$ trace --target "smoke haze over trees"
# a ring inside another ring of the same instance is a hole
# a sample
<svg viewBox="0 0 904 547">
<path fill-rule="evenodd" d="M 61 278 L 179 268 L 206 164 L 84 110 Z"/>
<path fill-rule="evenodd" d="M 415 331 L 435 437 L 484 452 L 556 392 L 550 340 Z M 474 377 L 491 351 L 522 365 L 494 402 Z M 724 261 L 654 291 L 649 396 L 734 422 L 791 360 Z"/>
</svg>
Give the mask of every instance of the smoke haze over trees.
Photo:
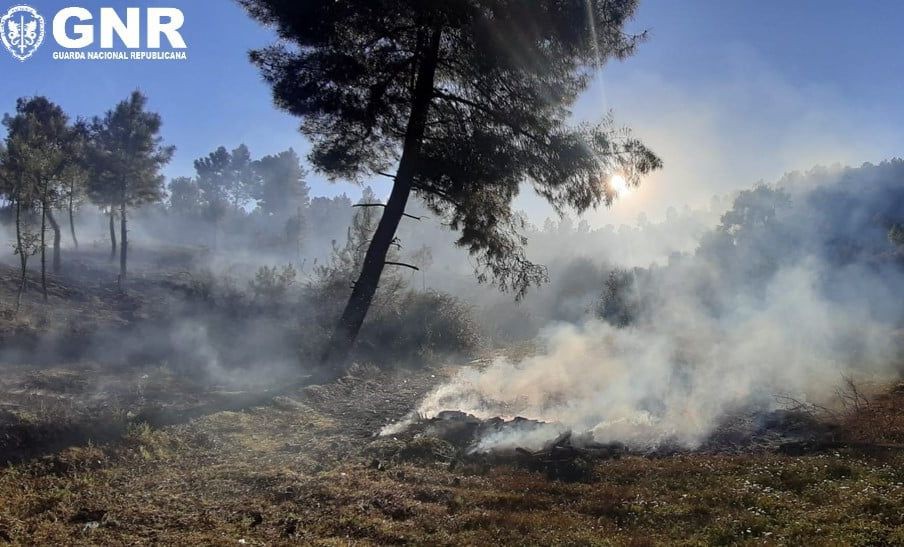
<svg viewBox="0 0 904 547">
<path fill-rule="evenodd" d="M 354 300 L 376 234 L 389 209 L 399 216 L 377 253 L 380 266 L 357 343 L 346 346 L 353 359 L 382 365 L 425 362 L 443 355 L 463 355 L 543 339 L 547 350 L 521 363 L 503 362 L 443 387 L 422 406 L 429 414 L 442 404 L 487 415 L 502 414 L 506 398 L 542 386 L 524 412 L 622 441 L 622 431 L 610 424 L 643 421 L 650 427 L 644 442 L 670 435 L 692 446 L 727 412 L 745 405 L 766 405 L 779 387 L 817 397 L 848 371 L 885 375 L 898 350 L 893 333 L 902 320 L 895 298 L 901 285 L 902 207 L 900 159 L 856 168 L 817 168 L 714 199 L 709 209 L 671 208 L 661 222 L 639 216 L 633 225 L 593 227 L 577 213 L 618 198 L 614 175 L 622 176 L 625 192 L 660 161 L 608 118 L 596 126 L 572 127 L 566 112 L 600 62 L 629 55 L 641 38 L 620 33 L 634 3 L 618 2 L 610 26 L 596 26 L 596 41 L 612 40 L 604 51 L 590 51 L 551 17 L 534 37 L 518 38 L 507 27 L 534 13 L 496 13 L 506 38 L 530 48 L 539 37 L 553 36 L 561 51 L 545 52 L 532 67 L 499 50 L 483 65 L 473 40 L 491 40 L 482 14 L 404 7 L 404 16 L 364 28 L 370 7 L 320 6 L 334 26 L 360 31 L 345 45 L 375 63 L 354 74 L 329 74 L 361 93 L 303 101 L 298 93 L 320 73 L 292 82 L 300 58 L 278 47 L 253 53 L 281 106 L 304 119 L 304 131 L 316 137 L 312 154 L 304 159 L 293 147 L 261 156 L 247 143 L 214 143 L 193 164 L 194 174 L 166 181 L 161 173 L 174 154 L 152 100 L 136 91 L 99 118 L 74 119 L 45 97 L 21 98 L 4 121 L 7 132 L 0 154 L 3 219 L 20 294 L 30 288 L 29 271 L 39 271 L 43 297 L 71 275 L 105 290 L 114 284 L 121 300 L 153 293 L 155 320 L 125 335 L 112 327 L 90 340 L 110 352 L 110 339 L 131 340 L 133 355 L 175 355 L 204 371 L 242 370 L 262 361 L 286 374 L 328 374 L 313 359 L 329 347 L 331 328 Z M 397 169 L 408 178 L 394 208 L 368 186 L 359 195 L 317 196 L 309 187 L 310 170 L 354 180 Z M 323 49 L 323 70 L 348 60 L 323 41 L 323 29 L 299 28 L 281 18 L 294 4 L 246 2 L 253 15 Z M 417 145 L 417 163 L 404 167 L 405 136 L 417 96 L 417 81 L 434 70 Z M 529 186 L 558 209 L 558 218 L 528 218 L 511 200 Z M 410 19 L 417 23 L 404 40 L 417 55 L 366 46 Z M 492 76 L 526 97 L 493 94 L 487 84 Z M 116 273 L 96 259 L 107 251 L 120 258 Z M 619 402 L 607 417 L 595 407 L 600 397 Z M 567 410 L 555 405 L 554 389 L 571 394 Z M 725 376 L 737 380 L 728 393 L 712 383 Z M 508 294 L 474 282 L 476 278 L 512 289 Z M 71 238 L 64 238 L 60 218 L 69 217 Z M 599 381 L 583 382 L 583 370 L 595 370 Z M 565 370 L 564 378 L 553 390 L 547 380 Z M 537 112 L 539 89 L 552 94 Z M 600 14 L 583 14 L 580 21 L 599 23 Z M 680 423 L 688 411 L 698 418 L 691 424 Z M 539 77 L 553 70 L 554 82 Z"/>
<path fill-rule="evenodd" d="M 373 300 L 410 195 L 421 197 L 428 208 L 461 234 L 456 242 L 474 258 L 476 277 L 520 296 L 547 278 L 544 268 L 529 261 L 524 254 L 523 220 L 510 206 L 523 181 L 558 211 L 568 208 L 581 212 L 613 199 L 609 178 L 618 172 L 636 186 L 640 177 L 660 167 L 662 162 L 626 130 L 614 130 L 610 119 L 577 127 L 569 122 L 570 109 L 593 75 L 608 59 L 629 57 L 644 37 L 622 31 L 636 9 L 636 1 L 503 4 L 488 2 L 420 5 L 402 1 L 325 3 L 301 3 L 278 0 L 242 0 L 252 17 L 277 29 L 281 42 L 250 54 L 273 88 L 276 104 L 302 119 L 301 129 L 313 143 L 310 162 L 328 177 L 355 180 L 394 169 L 393 186 L 351 295 L 323 360 L 343 367 Z"/>
<path fill-rule="evenodd" d="M 758 2 L 598 0 L 247 0 L 181 3 L 178 8 L 144 0 L 131 7 L 13 7 L 0 13 L 2 41 L 29 59 L 0 59 L 0 543 L 18 545 L 120 544 L 709 545 L 904 545 L 904 160 L 900 159 L 904 72 L 904 4 Z"/>
</svg>

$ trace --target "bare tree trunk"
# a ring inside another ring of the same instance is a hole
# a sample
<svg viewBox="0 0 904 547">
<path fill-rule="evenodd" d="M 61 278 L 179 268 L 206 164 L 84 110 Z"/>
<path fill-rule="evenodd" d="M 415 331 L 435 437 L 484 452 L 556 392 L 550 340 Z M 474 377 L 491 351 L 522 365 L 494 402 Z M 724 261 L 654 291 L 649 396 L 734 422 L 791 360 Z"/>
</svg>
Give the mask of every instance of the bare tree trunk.
<svg viewBox="0 0 904 547">
<path fill-rule="evenodd" d="M 117 244 L 115 228 L 115 219 L 114 208 L 111 203 L 109 218 L 109 228 L 111 244 L 111 252 L 110 259 L 111 261 L 115 259 L 117 255 Z"/>
<path fill-rule="evenodd" d="M 127 255 L 128 251 L 127 228 L 127 219 L 125 198 L 120 205 L 120 285 L 124 287 L 127 274 Z"/>
<path fill-rule="evenodd" d="M 54 233 L 54 238 L 53 261 L 52 267 L 54 273 L 59 273 L 61 266 L 61 229 L 59 224 L 56 220 L 50 207 L 45 207 L 47 211 L 47 218 L 50 223 Z"/>
<path fill-rule="evenodd" d="M 424 58 L 419 68 L 412 107 L 408 122 L 404 144 L 392 191 L 365 256 L 361 272 L 341 317 L 332 335 L 328 346 L 322 357 L 322 363 L 334 367 L 345 367 L 352 348 L 374 297 L 385 263 L 386 257 L 405 209 L 415 174 L 434 84 L 441 34 L 438 28 L 431 32 Z"/>
<path fill-rule="evenodd" d="M 22 293 L 27 289 L 27 255 L 23 243 L 21 224 L 21 195 L 16 196 L 16 226 L 17 250 L 20 257 L 21 273 L 21 278 L 16 300 L 16 312 L 20 307 Z"/>
<path fill-rule="evenodd" d="M 42 211 L 40 239 L 41 253 L 41 281 L 44 301 L 46 301 L 48 297 L 46 279 L 46 244 L 45 240 L 46 232 L 46 202 L 42 199 L 41 211 Z"/>
<path fill-rule="evenodd" d="M 78 241 L 76 236 L 76 232 L 74 224 L 74 200 L 75 184 L 73 181 L 70 188 L 68 208 L 68 212 L 70 228 L 71 235 L 75 249 L 78 249 L 79 246 Z"/>
</svg>

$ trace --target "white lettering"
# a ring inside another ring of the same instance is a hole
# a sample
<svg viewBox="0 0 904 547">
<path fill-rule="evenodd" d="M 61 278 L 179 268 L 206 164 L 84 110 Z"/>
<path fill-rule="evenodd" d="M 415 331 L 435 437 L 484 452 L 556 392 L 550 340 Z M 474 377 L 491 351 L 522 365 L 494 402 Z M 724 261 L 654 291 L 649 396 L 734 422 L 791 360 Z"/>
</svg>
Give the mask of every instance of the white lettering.
<svg viewBox="0 0 904 547">
<path fill-rule="evenodd" d="M 126 22 L 124 23 L 114 8 L 105 7 L 100 9 L 100 47 L 108 49 L 113 47 L 113 33 L 115 32 L 123 43 L 126 48 L 137 48 L 141 47 L 140 19 L 140 8 L 127 8 L 126 13 Z"/>
<path fill-rule="evenodd" d="M 90 21 L 92 17 L 91 13 L 87 9 L 79 7 L 68 7 L 59 11 L 54 18 L 53 23 L 53 33 L 55 41 L 61 46 L 65 48 L 75 49 L 86 47 L 92 44 L 94 40 L 93 25 L 77 24 L 73 26 L 74 37 L 68 35 L 66 27 L 69 20 L 74 18 L 80 21 Z"/>
<path fill-rule="evenodd" d="M 181 10 L 176 8 L 148 8 L 148 48 L 153 49 L 157 49 L 161 47 L 161 42 L 160 35 L 164 33 L 172 48 L 187 48 L 186 44 L 179 30 L 182 26 L 184 22 L 184 16 Z M 162 21 L 167 18 L 167 23 Z"/>
</svg>

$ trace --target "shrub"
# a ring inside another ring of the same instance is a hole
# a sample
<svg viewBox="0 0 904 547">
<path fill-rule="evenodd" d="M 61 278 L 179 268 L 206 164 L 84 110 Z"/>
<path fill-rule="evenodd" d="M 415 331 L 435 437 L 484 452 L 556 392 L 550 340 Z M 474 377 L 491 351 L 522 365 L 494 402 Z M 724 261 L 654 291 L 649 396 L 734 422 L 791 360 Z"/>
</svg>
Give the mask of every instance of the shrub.
<svg viewBox="0 0 904 547">
<path fill-rule="evenodd" d="M 431 291 L 426 292 L 406 291 L 377 309 L 365 323 L 358 342 L 356 353 L 360 356 L 379 363 L 414 364 L 429 363 L 439 356 L 450 355 L 471 355 L 480 347 L 479 330 L 468 306 L 449 294 Z"/>
<path fill-rule="evenodd" d="M 480 345 L 479 329 L 472 317 L 470 308 L 451 295 L 434 291 L 420 292 L 409 289 L 404 278 L 392 269 L 383 274 L 357 342 L 353 358 L 383 366 L 391 364 L 428 364 L 438 356 L 456 354 L 471 355 Z M 362 266 L 365 252 L 376 223 L 372 208 L 362 208 L 355 216 L 344 245 L 335 244 L 329 262 L 314 268 L 314 277 L 305 287 L 303 322 L 302 354 L 318 355 L 349 298 L 353 283 Z M 363 202 L 372 203 L 377 199 L 370 195 Z M 418 253 L 422 258 L 428 252 L 422 249 Z"/>
<path fill-rule="evenodd" d="M 597 305 L 597 316 L 612 325 L 618 327 L 624 327 L 629 325 L 636 319 L 637 311 L 637 303 L 633 293 L 635 281 L 635 273 L 625 270 L 617 269 L 610 272 L 607 278 Z"/>
<path fill-rule="evenodd" d="M 292 264 L 288 264 L 281 269 L 275 266 L 271 267 L 263 266 L 256 272 L 255 278 L 249 281 L 249 287 L 253 294 L 255 300 L 263 300 L 266 302 L 276 302 L 284 297 L 290 288 L 295 284 L 297 276 L 297 272 Z"/>
</svg>

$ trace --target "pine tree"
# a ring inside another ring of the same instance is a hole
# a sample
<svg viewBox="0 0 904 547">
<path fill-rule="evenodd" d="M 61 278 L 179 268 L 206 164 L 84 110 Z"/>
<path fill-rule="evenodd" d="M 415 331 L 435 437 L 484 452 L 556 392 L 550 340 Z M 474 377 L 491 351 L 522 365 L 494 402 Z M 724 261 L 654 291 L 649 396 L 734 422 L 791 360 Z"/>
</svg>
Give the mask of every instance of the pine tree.
<svg viewBox="0 0 904 547">
<path fill-rule="evenodd" d="M 33 131 L 27 127 L 34 125 L 34 120 L 28 120 L 27 123 L 15 123 L 16 131 L 8 131 L 5 146 L 0 145 L 0 191 L 5 199 L 13 205 L 15 212 L 16 239 L 13 247 L 15 255 L 19 257 L 20 267 L 20 281 L 18 287 L 16 301 L 16 311 L 20 306 L 22 293 L 27 289 L 27 277 L 28 259 L 39 251 L 38 244 L 40 238 L 38 234 L 30 229 L 29 221 L 35 209 L 34 185 L 29 177 L 33 171 L 32 165 L 38 152 L 30 147 L 28 134 Z M 8 118 L 3 121 L 9 127 Z"/>
<path fill-rule="evenodd" d="M 41 260 L 41 280 L 45 299 L 47 298 L 46 263 L 46 233 L 48 222 L 53 230 L 53 271 L 58 272 L 61 267 L 61 229 L 53 211 L 59 205 L 63 192 L 62 179 L 73 164 L 73 146 L 75 131 L 69 125 L 69 120 L 63 109 L 42 96 L 28 98 L 20 98 L 17 102 L 15 115 L 3 118 L 7 131 L 7 151 L 14 171 L 18 171 L 17 208 L 20 218 L 23 211 L 35 206 L 39 208 L 41 221 L 38 237 Z M 28 254 L 25 243 L 29 238 L 22 239 L 21 233 L 16 247 L 22 261 Z"/>
<path fill-rule="evenodd" d="M 302 239 L 306 226 L 306 218 L 304 213 L 310 206 L 309 187 L 305 181 L 307 173 L 301 164 L 301 159 L 292 148 L 274 155 L 267 155 L 254 163 L 255 179 L 256 184 L 251 196 L 257 200 L 259 211 L 272 221 L 282 223 L 287 244 L 295 244 L 300 254 L 302 243 Z"/>
<path fill-rule="evenodd" d="M 103 156 L 97 148 L 92 145 L 89 152 L 89 167 L 90 173 L 86 189 L 88 198 L 91 202 L 104 211 L 108 218 L 109 233 L 111 246 L 110 261 L 115 260 L 118 253 L 115 222 L 116 218 L 116 181 L 112 178 L 112 174 L 104 169 L 102 161 Z"/>
<path fill-rule="evenodd" d="M 95 118 L 91 125 L 92 143 L 89 162 L 92 167 L 92 195 L 95 203 L 110 207 L 111 215 L 117 208 L 120 222 L 120 283 L 124 285 L 127 275 L 128 239 L 127 230 L 128 208 L 159 201 L 165 196 L 164 185 L 165 180 L 160 171 L 170 160 L 175 150 L 173 146 L 163 146 L 160 132 L 162 121 L 159 114 L 146 111 L 147 97 L 135 90 L 129 98 L 121 102 L 101 118 Z"/>
<path fill-rule="evenodd" d="M 624 26 L 636 9 L 636 0 L 454 0 L 431 2 L 404 0 L 239 0 L 253 18 L 276 29 L 281 42 L 250 54 L 272 87 L 276 104 L 302 119 L 301 129 L 314 145 L 309 157 L 315 168 L 329 177 L 359 180 L 395 168 L 391 193 L 369 247 L 363 268 L 323 359 L 343 365 L 370 306 L 410 195 L 412 191 L 461 234 L 457 242 L 475 257 L 478 278 L 520 295 L 545 279 L 545 268 L 530 262 L 524 254 L 523 223 L 511 205 L 524 182 L 557 209 L 583 211 L 614 199 L 608 182 L 615 171 L 635 185 L 639 176 L 661 166 L 658 158 L 625 131 L 613 129 L 610 120 L 575 127 L 569 124 L 570 109 L 593 75 L 608 59 L 629 57 L 644 36 L 625 33 Z"/>
<path fill-rule="evenodd" d="M 363 268 L 366 258 L 367 250 L 376 228 L 379 216 L 375 205 L 380 203 L 371 187 L 365 187 L 359 200 L 356 205 L 356 211 L 347 229 L 344 243 L 340 246 L 335 240 L 329 261 L 313 268 L 317 289 L 317 305 L 324 308 L 333 308 L 335 303 L 341 298 L 347 298 L 350 285 Z M 391 299 L 406 286 L 403 278 L 393 271 L 382 276 L 381 294 L 384 302 Z M 395 250 L 391 249 L 386 257 L 390 260 L 396 260 Z"/>
<path fill-rule="evenodd" d="M 207 217 L 214 222 L 215 236 L 219 230 L 220 223 L 229 211 L 240 212 L 250 199 L 253 189 L 256 185 L 254 168 L 248 148 L 243 144 L 231 151 L 221 146 L 206 156 L 194 161 L 197 182 Z"/>
<path fill-rule="evenodd" d="M 192 217 L 200 213 L 201 207 L 201 192 L 196 180 L 190 177 L 176 177 L 170 181 L 169 188 L 169 208 L 174 212 L 185 217 Z"/>
<path fill-rule="evenodd" d="M 310 189 L 305 180 L 307 173 L 301 164 L 301 160 L 295 151 L 291 148 L 275 155 L 268 155 L 255 162 L 254 167 L 257 182 L 252 195 L 258 202 L 258 206 L 265 215 L 283 218 L 295 212 L 298 207 L 308 208 L 310 200 L 309 195 Z"/>
<path fill-rule="evenodd" d="M 74 125 L 67 143 L 67 164 L 63 171 L 62 184 L 63 197 L 68 213 L 70 232 L 74 247 L 78 249 L 78 242 L 75 225 L 75 212 L 85 199 L 89 171 L 88 158 L 89 127 L 84 120 L 78 120 Z"/>
</svg>

